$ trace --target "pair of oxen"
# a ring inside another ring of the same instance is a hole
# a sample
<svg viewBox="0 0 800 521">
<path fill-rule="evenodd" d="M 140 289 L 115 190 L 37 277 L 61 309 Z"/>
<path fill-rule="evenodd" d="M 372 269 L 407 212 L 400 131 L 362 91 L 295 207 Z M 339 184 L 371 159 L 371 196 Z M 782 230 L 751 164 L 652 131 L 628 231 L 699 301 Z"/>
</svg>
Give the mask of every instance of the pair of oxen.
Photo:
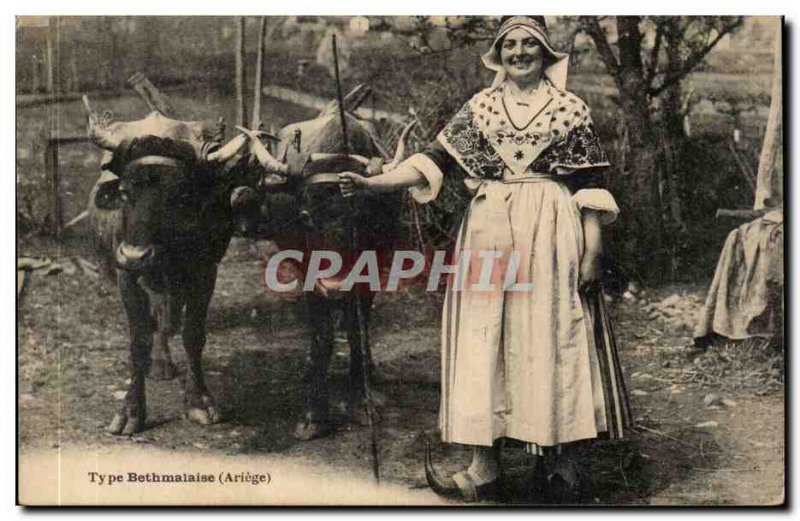
<svg viewBox="0 0 800 521">
<path fill-rule="evenodd" d="M 394 197 L 358 195 L 350 200 L 342 198 L 335 173 L 347 170 L 374 173 L 402 158 L 408 126 L 401 136 L 393 159 L 381 145 L 373 125 L 353 114 L 363 95 L 344 99 L 346 125 L 342 125 L 338 103 L 332 103 L 315 119 L 289 125 L 272 138 L 277 144 L 274 157 L 259 140 L 264 134 L 237 127 L 242 133 L 223 145 L 224 128 L 172 119 L 154 111 L 142 120 L 113 123 L 89 111 L 89 136 L 104 152 L 101 177 L 91 193 L 89 205 L 90 226 L 100 253 L 110 260 L 127 316 L 130 339 L 130 382 L 124 402 L 107 427 L 112 434 L 132 435 L 147 428 L 146 376 L 156 379 L 174 379 L 177 370 L 171 359 L 167 340 L 180 328 L 187 362 L 183 402 L 187 418 L 203 426 L 219 422 L 223 417 L 204 379 L 202 355 L 206 342 L 206 319 L 219 264 L 236 229 L 276 240 L 282 248 L 337 250 L 354 254 L 361 249 L 390 249 L 397 205 Z M 330 425 L 327 374 L 334 343 L 333 310 L 342 304 L 350 349 L 350 412 L 359 409 L 365 395 L 365 366 L 371 363 L 367 333 L 373 293 L 361 292 L 359 296 L 319 290 L 305 293 L 312 341 L 305 381 L 305 409 L 293 433 L 297 438 L 307 440 L 326 435 Z"/>
</svg>

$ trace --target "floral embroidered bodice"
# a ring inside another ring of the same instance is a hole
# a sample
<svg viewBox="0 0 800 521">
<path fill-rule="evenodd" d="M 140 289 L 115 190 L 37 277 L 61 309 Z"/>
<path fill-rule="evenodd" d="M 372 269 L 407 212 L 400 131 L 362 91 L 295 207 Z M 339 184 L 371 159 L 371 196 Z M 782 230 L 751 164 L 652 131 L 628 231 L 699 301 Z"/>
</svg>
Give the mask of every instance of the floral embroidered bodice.
<svg viewBox="0 0 800 521">
<path fill-rule="evenodd" d="M 504 97 L 505 85 L 483 90 L 466 103 L 436 138 L 467 172 L 472 177 L 488 179 L 502 179 L 506 167 L 516 176 L 532 173 L 556 174 L 585 168 L 609 166 L 608 160 L 600 145 L 588 108 L 582 100 L 570 92 L 558 89 L 548 81 L 544 81 L 534 95 L 530 96 L 529 121 L 513 113 L 514 108 Z M 512 122 L 509 113 L 515 116 Z"/>
</svg>

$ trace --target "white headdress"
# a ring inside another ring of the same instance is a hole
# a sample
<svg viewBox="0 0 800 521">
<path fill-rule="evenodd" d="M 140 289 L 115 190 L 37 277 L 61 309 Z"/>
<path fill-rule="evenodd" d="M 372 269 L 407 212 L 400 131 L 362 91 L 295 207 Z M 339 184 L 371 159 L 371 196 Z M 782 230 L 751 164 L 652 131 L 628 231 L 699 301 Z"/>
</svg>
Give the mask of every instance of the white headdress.
<svg viewBox="0 0 800 521">
<path fill-rule="evenodd" d="M 499 53 L 497 44 L 512 30 L 519 28 L 524 29 L 539 41 L 545 49 L 553 58 L 544 71 L 544 75 L 559 89 L 565 89 L 566 85 L 568 65 L 568 54 L 555 51 L 550 42 L 544 24 L 529 16 L 512 16 L 503 22 L 490 48 L 481 58 L 486 67 L 497 72 L 491 87 L 495 87 L 505 81 L 506 75 Z"/>
</svg>

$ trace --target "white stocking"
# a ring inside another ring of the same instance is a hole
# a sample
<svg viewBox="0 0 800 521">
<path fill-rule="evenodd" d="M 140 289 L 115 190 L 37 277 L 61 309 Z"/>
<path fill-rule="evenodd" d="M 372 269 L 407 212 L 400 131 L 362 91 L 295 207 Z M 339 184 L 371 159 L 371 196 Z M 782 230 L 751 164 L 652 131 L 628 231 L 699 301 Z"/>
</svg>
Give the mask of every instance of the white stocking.
<svg viewBox="0 0 800 521">
<path fill-rule="evenodd" d="M 499 455 L 499 451 L 491 447 L 477 446 L 473 446 L 473 459 L 468 471 L 478 486 L 492 481 L 498 477 L 500 473 Z"/>
</svg>

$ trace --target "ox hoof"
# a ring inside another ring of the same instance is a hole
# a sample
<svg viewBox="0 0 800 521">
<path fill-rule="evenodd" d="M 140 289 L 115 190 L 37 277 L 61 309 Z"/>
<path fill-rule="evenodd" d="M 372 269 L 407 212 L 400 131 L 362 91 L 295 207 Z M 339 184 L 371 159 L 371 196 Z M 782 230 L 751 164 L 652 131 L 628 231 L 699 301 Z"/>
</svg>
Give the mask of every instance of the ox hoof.
<svg viewBox="0 0 800 521">
<path fill-rule="evenodd" d="M 143 431 L 145 428 L 145 414 L 131 414 L 127 412 L 116 413 L 106 430 L 109 434 L 127 436 L 131 436 L 136 433 Z"/>
<path fill-rule="evenodd" d="M 201 425 L 210 425 L 218 423 L 222 421 L 222 416 L 219 410 L 211 398 L 207 396 L 202 397 L 203 407 L 189 407 L 186 411 L 186 418 L 195 423 Z"/>
<path fill-rule="evenodd" d="M 317 421 L 312 419 L 311 415 L 307 414 L 302 421 L 298 422 L 293 433 L 293 437 L 302 441 L 308 441 L 326 436 L 330 430 L 327 422 Z"/>
<path fill-rule="evenodd" d="M 169 360 L 161 359 L 152 361 L 149 372 L 149 377 L 154 380 L 159 381 L 165 381 L 174 379 L 177 375 L 177 369 L 175 364 Z"/>
</svg>

